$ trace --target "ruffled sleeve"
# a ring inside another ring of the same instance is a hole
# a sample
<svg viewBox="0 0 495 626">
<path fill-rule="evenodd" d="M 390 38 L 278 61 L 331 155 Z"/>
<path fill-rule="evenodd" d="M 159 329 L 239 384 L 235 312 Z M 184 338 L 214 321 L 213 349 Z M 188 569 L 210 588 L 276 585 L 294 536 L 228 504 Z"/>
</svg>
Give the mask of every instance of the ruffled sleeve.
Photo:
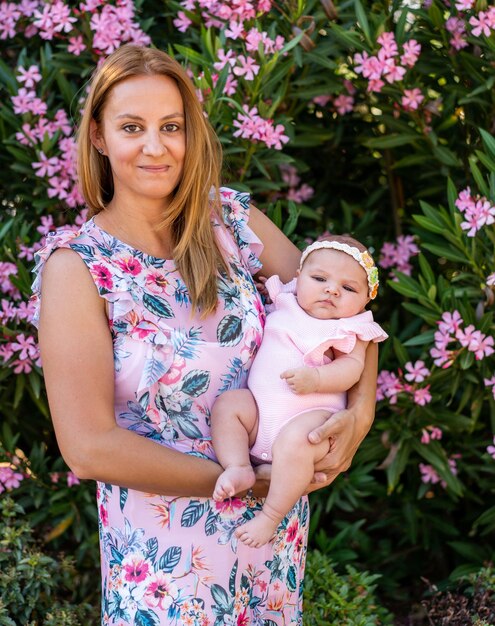
<svg viewBox="0 0 495 626">
<path fill-rule="evenodd" d="M 311 366 L 317 366 L 329 361 L 324 355 L 327 350 L 334 348 L 340 352 L 348 354 L 354 349 L 357 339 L 367 342 L 369 341 L 378 342 L 383 341 L 389 337 L 378 324 L 373 319 L 371 311 L 367 311 L 351 318 L 347 318 L 336 320 L 327 320 L 328 330 L 321 337 L 325 336 L 327 338 L 317 340 L 304 354 L 303 359 L 305 364 Z"/>
<path fill-rule="evenodd" d="M 248 225 L 250 206 L 250 197 L 249 193 L 236 191 L 230 188 L 222 187 L 220 193 L 223 220 L 237 247 L 246 266 L 252 274 L 256 273 L 262 268 L 262 264 L 259 259 L 263 249 L 263 245 L 261 241 Z"/>
<path fill-rule="evenodd" d="M 61 229 L 48 233 L 46 238 L 45 245 L 35 253 L 35 267 L 33 268 L 34 280 L 32 284 L 32 295 L 30 300 L 33 305 L 33 312 L 32 323 L 38 328 L 41 302 L 40 298 L 41 292 L 42 272 L 46 262 L 52 253 L 59 248 L 69 248 L 71 242 L 79 236 L 79 231 L 75 229 Z"/>
<path fill-rule="evenodd" d="M 265 307 L 267 312 L 269 313 L 277 309 L 277 306 L 281 304 L 284 298 L 295 299 L 296 277 L 288 283 L 283 283 L 280 279 L 278 275 L 273 275 L 266 281 L 265 286 L 272 303 Z"/>
</svg>

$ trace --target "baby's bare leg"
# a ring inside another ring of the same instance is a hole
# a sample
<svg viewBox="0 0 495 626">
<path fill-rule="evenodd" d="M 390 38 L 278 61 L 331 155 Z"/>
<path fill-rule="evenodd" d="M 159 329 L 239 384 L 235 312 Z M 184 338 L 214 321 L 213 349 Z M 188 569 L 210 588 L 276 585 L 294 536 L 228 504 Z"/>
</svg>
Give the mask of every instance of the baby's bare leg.
<svg viewBox="0 0 495 626">
<path fill-rule="evenodd" d="M 213 500 L 221 501 L 253 486 L 256 477 L 250 462 L 249 449 L 254 442 L 256 436 L 258 419 L 256 403 L 249 389 L 226 391 L 217 399 L 213 407 L 211 416 L 212 430 L 212 443 L 218 459 L 225 471 L 218 477 L 213 494 Z"/>
<path fill-rule="evenodd" d="M 329 449 L 329 441 L 324 441 L 319 444 L 311 444 L 308 440 L 308 433 L 328 419 L 328 412 L 317 410 L 299 415 L 290 421 L 280 432 L 273 445 L 272 452 L 273 459 L 272 466 L 271 481 L 268 494 L 261 513 L 236 530 L 236 536 L 244 543 L 253 547 L 260 547 L 267 543 L 271 538 L 282 520 L 305 491 L 310 483 L 314 473 L 314 465 L 326 455 Z"/>
</svg>

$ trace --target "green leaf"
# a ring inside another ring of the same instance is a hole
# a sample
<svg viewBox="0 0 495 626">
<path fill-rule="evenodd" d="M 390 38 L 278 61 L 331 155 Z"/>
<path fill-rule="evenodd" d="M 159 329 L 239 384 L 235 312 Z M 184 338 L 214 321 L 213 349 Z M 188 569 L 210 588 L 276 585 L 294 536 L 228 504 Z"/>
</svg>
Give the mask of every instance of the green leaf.
<svg viewBox="0 0 495 626">
<path fill-rule="evenodd" d="M 412 216 L 415 222 L 419 224 L 423 228 L 428 231 L 438 234 L 443 234 L 445 231 L 445 226 L 441 226 L 435 223 L 430 219 L 426 217 L 416 214 Z"/>
<path fill-rule="evenodd" d="M 424 243 L 423 247 L 439 257 L 442 257 L 452 261 L 467 264 L 469 261 L 465 255 L 460 251 L 455 250 L 454 248 L 440 245 L 430 244 Z"/>
<path fill-rule="evenodd" d="M 435 146 L 433 149 L 433 153 L 438 160 L 442 163 L 448 166 L 457 167 L 461 165 L 458 158 L 452 151 L 445 147 L 441 146 Z"/>
<path fill-rule="evenodd" d="M 369 24 L 366 13 L 360 0 L 354 0 L 354 4 L 356 15 L 358 25 L 360 26 L 364 34 L 368 44 L 371 46 L 373 46 Z"/>
<path fill-rule="evenodd" d="M 406 341 L 404 341 L 404 346 L 418 346 L 431 345 L 435 336 L 435 330 L 428 330 L 420 335 L 416 335 L 416 337 L 412 337 Z M 407 303 L 409 309 L 409 303 Z"/>
<path fill-rule="evenodd" d="M 487 151 L 492 158 L 495 159 L 495 139 L 490 133 L 483 129 L 479 129 L 482 139 L 484 145 Z"/>
<path fill-rule="evenodd" d="M 399 134 L 389 134 L 382 137 L 374 138 L 364 142 L 364 145 L 370 148 L 375 148 L 379 149 L 384 148 L 392 148 L 413 143 L 421 139 L 421 137 L 415 134 L 414 135 L 401 133 Z"/>
<path fill-rule="evenodd" d="M 393 337 L 393 343 L 394 351 L 401 366 L 404 366 L 405 363 L 409 361 L 409 356 L 406 350 L 401 342 L 397 337 Z"/>
<path fill-rule="evenodd" d="M 197 65 L 201 67 L 209 67 L 210 63 L 204 56 L 192 49 L 188 47 L 178 44 L 174 44 L 174 48 L 189 62 L 195 63 Z"/>
<path fill-rule="evenodd" d="M 474 179 L 481 194 L 485 196 L 489 196 L 489 190 L 484 178 L 479 168 L 478 167 L 474 156 L 470 156 L 469 161 L 470 169 Z"/>
</svg>

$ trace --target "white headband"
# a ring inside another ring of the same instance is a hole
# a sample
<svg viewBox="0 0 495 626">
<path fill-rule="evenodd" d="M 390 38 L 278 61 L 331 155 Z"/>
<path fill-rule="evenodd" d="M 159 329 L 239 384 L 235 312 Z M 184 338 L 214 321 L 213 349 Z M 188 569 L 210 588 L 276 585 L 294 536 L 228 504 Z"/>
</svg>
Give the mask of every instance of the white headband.
<svg viewBox="0 0 495 626">
<path fill-rule="evenodd" d="M 361 252 L 357 247 L 335 241 L 325 241 L 316 241 L 305 249 L 302 254 L 299 268 L 301 269 L 307 257 L 313 252 L 319 249 L 332 249 L 341 251 L 353 257 L 366 272 L 369 290 L 369 295 L 370 299 L 374 299 L 377 294 L 379 284 L 378 277 L 378 271 L 371 256 L 367 251 Z"/>
</svg>

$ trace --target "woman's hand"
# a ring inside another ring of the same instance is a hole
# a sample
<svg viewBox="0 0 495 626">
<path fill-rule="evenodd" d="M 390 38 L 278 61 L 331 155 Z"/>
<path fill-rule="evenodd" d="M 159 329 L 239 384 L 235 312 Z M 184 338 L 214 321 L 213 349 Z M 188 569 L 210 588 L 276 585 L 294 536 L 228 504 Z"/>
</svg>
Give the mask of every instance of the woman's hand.
<svg viewBox="0 0 495 626">
<path fill-rule="evenodd" d="M 315 476 L 308 492 L 327 486 L 341 473 L 348 469 L 359 446 L 371 427 L 372 420 L 358 419 L 353 410 L 345 409 L 333 415 L 322 425 L 309 433 L 308 438 L 310 442 L 315 444 L 327 439 L 331 442 L 328 454 L 315 466 Z"/>
</svg>

